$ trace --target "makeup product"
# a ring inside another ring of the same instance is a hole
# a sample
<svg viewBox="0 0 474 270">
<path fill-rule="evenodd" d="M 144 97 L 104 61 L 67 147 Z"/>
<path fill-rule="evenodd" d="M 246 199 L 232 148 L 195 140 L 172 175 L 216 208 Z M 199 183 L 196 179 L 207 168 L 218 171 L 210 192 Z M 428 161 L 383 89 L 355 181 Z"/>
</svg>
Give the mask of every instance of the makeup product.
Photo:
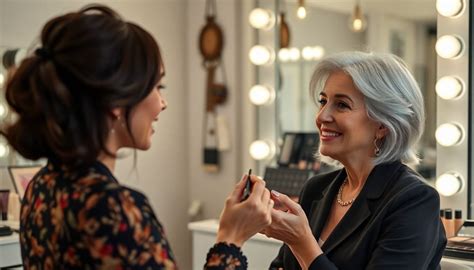
<svg viewBox="0 0 474 270">
<path fill-rule="evenodd" d="M 250 177 L 252 170 L 253 169 L 249 169 L 248 175 L 246 181 L 244 190 L 241 198 L 241 202 L 246 200 L 250 195 L 251 190 L 252 186 L 251 177 Z"/>
<path fill-rule="evenodd" d="M 1 220 L 7 220 L 8 216 L 8 207 L 9 195 L 10 191 L 7 189 L 3 190 L 0 190 L 0 204 Z"/>
<path fill-rule="evenodd" d="M 453 216 L 452 209 L 445 209 L 445 227 L 446 237 L 449 238 L 455 236 L 454 221 Z"/>
<path fill-rule="evenodd" d="M 455 209 L 454 224 L 454 232 L 456 236 L 459 230 L 460 230 L 463 225 L 464 222 L 462 218 L 462 210 L 457 209 L 456 211 Z"/>
</svg>

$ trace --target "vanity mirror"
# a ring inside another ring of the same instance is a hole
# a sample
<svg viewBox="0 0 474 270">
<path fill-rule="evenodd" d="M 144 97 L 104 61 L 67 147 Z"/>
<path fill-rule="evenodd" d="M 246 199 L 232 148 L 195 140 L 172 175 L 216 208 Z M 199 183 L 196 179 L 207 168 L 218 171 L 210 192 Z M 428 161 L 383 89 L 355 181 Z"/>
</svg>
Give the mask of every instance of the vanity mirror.
<svg viewBox="0 0 474 270">
<path fill-rule="evenodd" d="M 257 138 L 275 139 L 277 157 L 281 147 L 281 139 L 286 132 L 315 132 L 315 107 L 308 94 L 309 80 L 314 67 L 319 59 L 323 56 L 347 50 L 358 50 L 391 53 L 398 55 L 405 61 L 417 80 L 424 95 L 426 108 L 425 132 L 418 146 L 422 163 L 415 168 L 434 186 L 437 178 L 454 170 L 459 177 L 449 177 L 458 181 L 459 187 L 448 197 L 443 195 L 441 201 L 443 207 L 457 207 L 472 212 L 469 201 L 472 187 L 469 180 L 468 157 L 468 145 L 470 141 L 468 119 L 468 77 L 469 51 L 462 48 L 469 48 L 469 1 L 418 0 L 404 1 L 364 0 L 332 0 L 305 1 L 306 18 L 302 19 L 297 16 L 299 2 L 291 0 L 276 0 L 272 3 L 274 13 L 278 14 L 283 11 L 291 33 L 291 38 L 288 48 L 280 49 L 277 33 L 271 44 L 275 50 L 275 58 L 272 75 L 267 74 L 268 67 L 258 69 L 257 83 L 273 82 L 276 98 L 273 107 L 258 109 L 257 117 L 258 131 Z M 454 15 L 443 15 L 438 7 L 455 2 L 461 3 L 461 9 Z M 259 32 L 258 44 L 269 45 L 266 33 Z M 361 19 L 361 31 L 354 31 L 357 17 Z M 455 48 L 459 48 L 459 55 L 449 58 L 449 53 L 456 53 Z M 272 162 L 265 161 L 263 166 L 277 162 L 275 157 Z M 257 4 L 264 5 L 271 1 L 257 1 Z M 440 38 L 445 35 L 454 35 L 447 38 Z M 275 33 L 279 31 L 277 21 Z M 461 135 L 456 139 L 450 135 Z M 456 94 L 451 90 L 461 90 Z M 442 48 L 452 49 L 447 51 Z"/>
</svg>

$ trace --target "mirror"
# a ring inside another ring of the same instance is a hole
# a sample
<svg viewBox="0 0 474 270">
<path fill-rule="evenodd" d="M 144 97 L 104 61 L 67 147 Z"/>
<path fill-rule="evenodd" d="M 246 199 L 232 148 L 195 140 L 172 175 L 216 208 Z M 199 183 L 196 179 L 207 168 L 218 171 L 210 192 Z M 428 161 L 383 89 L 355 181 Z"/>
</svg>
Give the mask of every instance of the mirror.
<svg viewBox="0 0 474 270">
<path fill-rule="evenodd" d="M 281 0 L 276 13 L 283 12 L 290 31 L 290 40 L 288 48 L 280 49 L 278 55 L 279 63 L 275 67 L 280 80 L 280 88 L 278 92 L 278 108 L 281 134 L 277 136 L 281 138 L 285 132 L 315 132 L 315 107 L 308 93 L 309 83 L 314 67 L 322 56 L 344 51 L 358 50 L 391 53 L 396 54 L 404 60 L 415 77 L 425 97 L 426 123 L 425 132 L 418 146 L 422 162 L 416 169 L 427 179 L 434 179 L 436 175 L 435 169 L 436 163 L 436 143 L 434 134 L 436 127 L 436 94 L 434 90 L 436 81 L 436 62 L 437 56 L 435 51 L 436 35 L 436 21 L 437 15 L 434 1 L 421 0 L 403 1 L 377 0 L 360 0 L 360 8 L 367 20 L 366 30 L 362 32 L 353 32 L 350 28 L 350 22 L 357 0 L 347 0 L 305 1 L 306 16 L 303 20 L 297 17 L 298 1 Z"/>
</svg>

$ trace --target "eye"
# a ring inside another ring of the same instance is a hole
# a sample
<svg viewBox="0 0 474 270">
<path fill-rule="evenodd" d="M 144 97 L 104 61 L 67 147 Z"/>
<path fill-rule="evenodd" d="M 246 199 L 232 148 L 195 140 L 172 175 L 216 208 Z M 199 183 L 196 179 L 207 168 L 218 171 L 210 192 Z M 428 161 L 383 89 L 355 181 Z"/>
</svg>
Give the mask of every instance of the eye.
<svg viewBox="0 0 474 270">
<path fill-rule="evenodd" d="M 319 98 L 318 103 L 322 106 L 326 104 L 327 102 L 328 101 L 324 98 Z"/>
<path fill-rule="evenodd" d="M 337 105 L 338 108 L 341 109 L 350 109 L 350 107 L 347 103 L 343 102 L 338 102 Z"/>
</svg>

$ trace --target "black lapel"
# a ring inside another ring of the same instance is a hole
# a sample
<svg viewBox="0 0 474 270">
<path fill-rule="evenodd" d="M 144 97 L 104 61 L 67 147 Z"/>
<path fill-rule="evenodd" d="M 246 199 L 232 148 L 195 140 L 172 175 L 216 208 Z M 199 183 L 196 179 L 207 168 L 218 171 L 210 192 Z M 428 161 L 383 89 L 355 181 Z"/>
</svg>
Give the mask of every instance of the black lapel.
<svg viewBox="0 0 474 270">
<path fill-rule="evenodd" d="M 329 236 L 323 246 L 323 252 L 328 253 L 354 232 L 371 214 L 369 204 L 369 200 L 376 199 L 380 197 L 387 186 L 395 175 L 398 175 L 397 170 L 403 165 L 399 162 L 393 162 L 376 166 L 369 175 L 365 184 L 361 192 L 351 207 Z M 328 214 L 332 203 L 337 193 L 340 183 L 331 189 L 333 193 L 323 199 L 322 208 L 323 208 L 321 212 L 325 211 L 324 220 L 319 220 L 317 234 L 319 236 Z M 337 182 L 343 182 L 339 178 Z"/>
<path fill-rule="evenodd" d="M 332 205 L 334 199 L 342 182 L 346 178 L 346 174 L 345 170 L 341 170 L 336 176 L 332 182 L 328 185 L 326 189 L 322 190 L 322 194 L 319 198 L 315 198 L 312 203 L 310 214 L 311 217 L 310 224 L 314 236 L 319 238 L 323 227 L 326 221 L 327 217 Z"/>
</svg>

